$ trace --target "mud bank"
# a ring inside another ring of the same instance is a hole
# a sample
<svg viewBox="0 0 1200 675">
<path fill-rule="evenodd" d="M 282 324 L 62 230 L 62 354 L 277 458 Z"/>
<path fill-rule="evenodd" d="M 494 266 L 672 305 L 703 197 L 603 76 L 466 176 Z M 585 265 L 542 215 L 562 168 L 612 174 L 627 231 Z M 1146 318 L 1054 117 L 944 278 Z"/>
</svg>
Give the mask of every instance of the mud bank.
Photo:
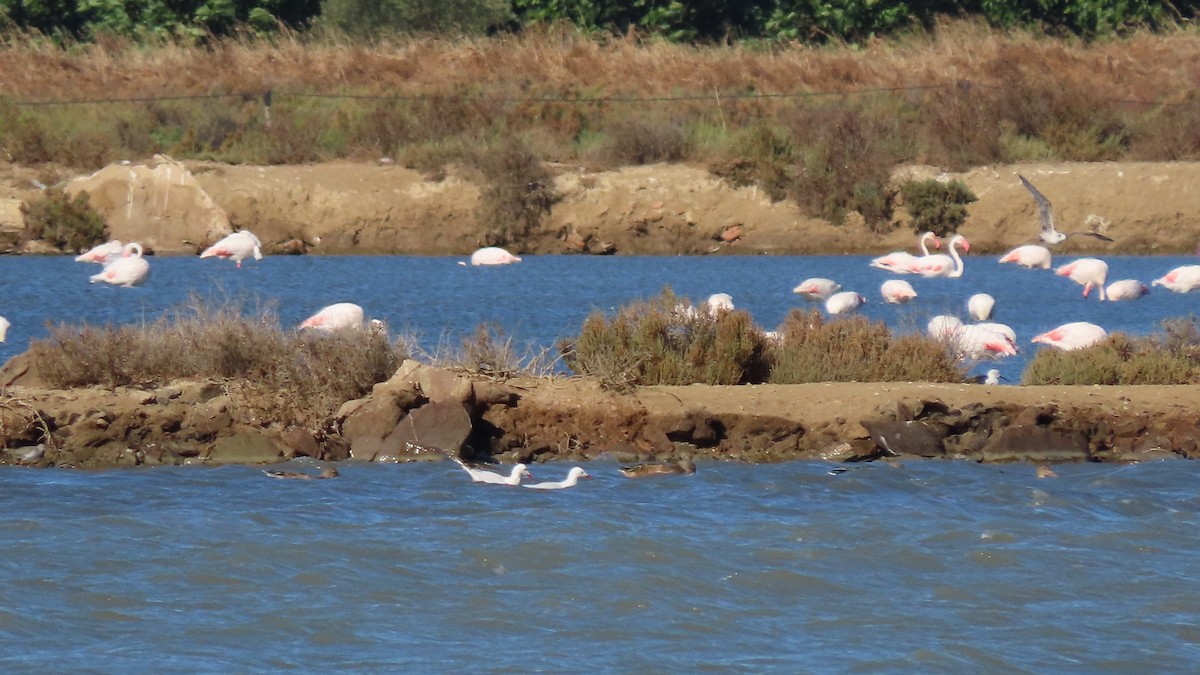
<svg viewBox="0 0 1200 675">
<path fill-rule="evenodd" d="M 759 462 L 805 459 L 844 462 L 893 457 L 939 458 L 986 462 L 1131 462 L 1197 456 L 1200 431 L 1200 388 L 1193 386 L 1086 387 L 998 387 L 912 383 L 842 383 L 780 385 L 648 387 L 623 395 L 602 390 L 595 382 L 572 378 L 490 381 L 407 361 L 391 380 L 377 385 L 368 397 L 346 403 L 318 429 L 255 416 L 259 406 L 234 382 L 188 381 L 148 390 L 130 388 L 55 390 L 18 383 L 8 387 L 0 400 L 0 463 L 83 468 L 172 464 L 267 464 L 303 455 L 327 461 L 347 460 L 401 462 L 444 459 L 443 451 L 479 458 L 531 462 L 609 458 L 624 462 L 683 458 Z"/>
</svg>

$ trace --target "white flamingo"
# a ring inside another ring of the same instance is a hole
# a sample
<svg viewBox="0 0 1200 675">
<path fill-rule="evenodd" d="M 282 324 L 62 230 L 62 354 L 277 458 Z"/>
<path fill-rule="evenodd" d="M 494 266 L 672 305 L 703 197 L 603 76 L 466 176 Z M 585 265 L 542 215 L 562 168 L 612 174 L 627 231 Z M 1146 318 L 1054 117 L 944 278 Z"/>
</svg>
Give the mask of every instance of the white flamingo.
<svg viewBox="0 0 1200 675">
<path fill-rule="evenodd" d="M 122 243 L 118 240 L 110 240 L 110 241 L 97 245 L 86 252 L 77 256 L 75 262 L 89 262 L 102 264 L 106 264 L 112 258 L 121 254 L 124 247 Z"/>
<path fill-rule="evenodd" d="M 130 287 L 137 286 L 145 282 L 150 272 L 149 262 L 144 259 L 142 246 L 137 242 L 124 245 L 121 255 L 105 265 L 101 272 L 90 277 L 90 283 L 106 283 L 117 286 Z"/>
<path fill-rule="evenodd" d="M 896 251 L 871 260 L 870 266 L 895 273 L 905 274 L 914 273 L 914 266 L 920 258 L 905 251 Z M 921 250 L 921 257 L 928 256 L 929 252 L 926 241 L 932 240 L 935 248 L 941 248 L 941 241 L 934 232 L 928 231 L 919 236 L 918 244 Z"/>
<path fill-rule="evenodd" d="M 1200 287 L 1200 265 L 1185 265 L 1170 270 L 1167 274 L 1152 282 L 1152 286 L 1162 286 L 1174 292 L 1186 293 Z"/>
<path fill-rule="evenodd" d="M 960 319 L 951 315 L 937 315 L 930 319 L 927 325 L 927 334 L 934 339 L 945 341 L 951 339 L 955 332 L 963 325 Z"/>
<path fill-rule="evenodd" d="M 238 269 L 242 266 L 242 261 L 252 256 L 256 260 L 261 260 L 263 256 L 261 250 L 261 241 L 249 231 L 244 229 L 224 237 L 201 253 L 200 258 L 216 257 L 234 260 Z"/>
<path fill-rule="evenodd" d="M 984 360 L 1000 358 L 1017 354 L 1014 344 L 1002 333 L 980 324 L 961 326 L 953 335 L 950 343 L 954 348 L 960 359 Z"/>
<path fill-rule="evenodd" d="M 1014 263 L 1022 267 L 1033 269 L 1035 268 L 1046 269 L 1051 268 L 1052 256 L 1049 250 L 1043 246 L 1034 244 L 1018 246 L 1000 258 L 999 263 Z"/>
<path fill-rule="evenodd" d="M 471 266 L 482 266 L 503 265 L 521 262 L 521 258 L 512 254 L 503 248 L 497 247 L 485 247 L 477 250 L 473 253 L 470 259 Z"/>
<path fill-rule="evenodd" d="M 1072 351 L 1086 348 L 1102 342 L 1107 336 L 1107 332 L 1100 326 L 1087 322 L 1072 322 L 1057 327 L 1047 332 L 1035 336 L 1030 342 L 1044 344 L 1065 351 Z"/>
<path fill-rule="evenodd" d="M 561 481 L 536 483 L 522 485 L 527 488 L 542 490 L 557 490 L 570 488 L 576 486 L 580 478 L 591 478 L 583 468 L 577 466 L 571 468 L 565 479 Z"/>
<path fill-rule="evenodd" d="M 991 322 L 980 322 L 973 325 L 1001 334 L 1011 343 L 1015 346 L 1017 341 L 1015 330 L 1006 324 Z"/>
<path fill-rule="evenodd" d="M 969 241 L 959 233 L 952 237 L 947 246 L 950 254 L 934 254 L 921 258 L 914 268 L 917 273 L 926 277 L 940 277 L 957 278 L 962 277 L 965 267 L 956 247 L 961 246 L 964 252 L 969 252 L 970 246 Z"/>
<path fill-rule="evenodd" d="M 986 293 L 980 293 L 970 296 L 967 305 L 969 314 L 975 321 L 986 321 L 991 318 L 994 310 L 995 301 L 994 297 Z"/>
<path fill-rule="evenodd" d="M 1056 275 L 1067 277 L 1079 284 L 1084 286 L 1083 295 L 1086 299 L 1093 287 L 1098 290 L 1100 300 L 1106 300 L 1105 282 L 1108 270 L 1108 264 L 1098 258 L 1081 258 L 1059 267 L 1055 270 Z"/>
<path fill-rule="evenodd" d="M 365 314 L 362 307 L 354 303 L 336 303 L 325 307 L 303 321 L 297 327 L 301 329 L 313 329 L 323 332 L 330 332 L 343 329 L 363 329 L 365 320 Z"/>
<path fill-rule="evenodd" d="M 825 278 L 810 278 L 805 280 L 794 288 L 793 292 L 800 295 L 809 301 L 822 302 L 826 300 L 841 289 L 841 285 L 833 280 Z"/>
<path fill-rule="evenodd" d="M 5 342 L 8 329 L 11 327 L 11 323 L 4 317 L 0 315 L 0 343 Z"/>
<path fill-rule="evenodd" d="M 866 303 L 866 298 L 856 292 L 850 291 L 843 291 L 830 296 L 825 303 L 825 308 L 828 313 L 832 315 L 837 315 L 852 312 L 858 309 L 862 304 Z"/>
<path fill-rule="evenodd" d="M 706 305 L 710 315 L 715 316 L 723 311 L 734 311 L 734 306 L 731 295 L 724 293 L 716 293 L 709 296 L 706 301 Z"/>
<path fill-rule="evenodd" d="M 917 297 L 917 293 L 910 283 L 906 281 L 893 279 L 884 282 L 881 286 L 881 294 L 885 301 L 892 304 L 905 304 Z"/>
<path fill-rule="evenodd" d="M 1137 299 L 1145 295 L 1149 294 L 1150 290 L 1147 286 L 1138 280 L 1127 279 L 1113 282 L 1106 289 L 1108 301 L 1124 301 Z"/>
</svg>

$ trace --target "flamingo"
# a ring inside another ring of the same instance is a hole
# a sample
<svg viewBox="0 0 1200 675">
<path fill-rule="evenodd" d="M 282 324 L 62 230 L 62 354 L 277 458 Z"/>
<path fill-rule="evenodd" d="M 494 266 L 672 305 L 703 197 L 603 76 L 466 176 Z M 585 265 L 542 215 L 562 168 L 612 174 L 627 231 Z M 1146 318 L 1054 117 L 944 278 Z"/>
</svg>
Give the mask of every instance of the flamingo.
<svg viewBox="0 0 1200 675">
<path fill-rule="evenodd" d="M 1103 341 L 1107 336 L 1107 332 L 1100 326 L 1087 322 L 1073 322 L 1058 326 L 1050 331 L 1035 336 L 1030 342 L 1045 344 L 1064 351 L 1072 351 L 1090 347 Z"/>
<path fill-rule="evenodd" d="M 144 259 L 142 246 L 135 242 L 124 246 L 120 255 L 105 265 L 101 272 L 90 277 L 90 283 L 100 282 L 118 286 L 130 287 L 142 284 L 148 278 L 150 271 L 149 262 Z"/>
<path fill-rule="evenodd" d="M 810 301 L 824 301 L 841 289 L 841 285 L 834 281 L 826 278 L 810 278 L 805 280 L 793 289 L 793 292 L 800 295 Z"/>
<path fill-rule="evenodd" d="M 471 255 L 470 262 L 471 266 L 480 266 L 501 265 L 521 262 L 521 258 L 514 255 L 502 248 L 498 247 L 485 247 L 477 250 Z"/>
<path fill-rule="evenodd" d="M 1086 299 L 1092 288 L 1098 289 L 1100 301 L 1106 300 L 1105 284 L 1108 268 L 1108 264 L 1098 258 L 1081 258 L 1059 267 L 1055 270 L 1056 275 L 1067 277 L 1084 286 L 1083 295 Z"/>
<path fill-rule="evenodd" d="M 523 477 L 532 477 L 525 464 L 521 463 L 515 465 L 507 476 L 493 471 L 469 464 L 456 456 L 451 455 L 450 458 L 458 464 L 470 477 L 473 482 L 512 486 L 519 485 Z"/>
<path fill-rule="evenodd" d="M 943 254 L 932 254 L 919 259 L 914 268 L 917 273 L 927 277 L 942 277 L 957 278 L 962 276 L 965 268 L 964 264 L 957 251 L 957 246 L 961 245 L 964 252 L 969 252 L 970 248 L 969 240 L 957 233 L 951 239 L 948 244 L 949 255 Z"/>
<path fill-rule="evenodd" d="M 575 486 L 580 478 L 591 478 L 582 467 L 575 466 L 571 468 L 564 480 L 555 482 L 544 482 L 524 485 L 525 488 L 544 490 L 554 490 L 570 488 Z"/>
<path fill-rule="evenodd" d="M 715 316 L 722 311 L 732 311 L 734 306 L 731 295 L 724 293 L 716 293 L 709 296 L 706 302 L 709 314 Z"/>
<path fill-rule="evenodd" d="M 934 339 L 945 341 L 950 340 L 957 331 L 963 324 L 957 317 L 949 315 L 940 315 L 932 317 L 927 325 L 927 334 Z"/>
<path fill-rule="evenodd" d="M 249 231 L 244 229 L 235 233 L 228 235 L 202 252 L 200 258 L 216 257 L 233 259 L 236 263 L 236 267 L 240 268 L 244 260 L 252 255 L 256 261 L 263 258 L 261 251 L 261 241 Z"/>
<path fill-rule="evenodd" d="M 4 316 L 0 316 L 0 343 L 5 342 L 8 329 L 10 328 L 11 324 Z"/>
<path fill-rule="evenodd" d="M 881 293 L 885 301 L 892 304 L 904 304 L 917 297 L 917 293 L 909 282 L 902 280 L 897 280 L 893 279 L 884 282 L 881 286 Z"/>
<path fill-rule="evenodd" d="M 981 322 L 973 325 L 995 332 L 1003 336 L 1011 343 L 1015 346 L 1017 341 L 1016 333 L 1009 325 L 1000 323 L 990 322 Z"/>
<path fill-rule="evenodd" d="M 119 240 L 112 240 L 98 245 L 75 258 L 75 262 L 88 262 L 106 264 L 112 258 L 122 253 L 123 245 Z"/>
<path fill-rule="evenodd" d="M 1200 265 L 1185 265 L 1171 270 L 1164 276 L 1152 282 L 1152 286 L 1162 286 L 1174 292 L 1185 293 L 1200 287 Z"/>
<path fill-rule="evenodd" d="M 298 325 L 299 329 L 311 328 L 323 332 L 330 332 L 342 329 L 363 329 L 365 316 L 363 308 L 355 303 L 336 303 L 325 307 L 303 321 Z"/>
<path fill-rule="evenodd" d="M 1031 194 L 1039 207 L 1039 214 L 1041 222 L 1041 231 L 1038 238 L 1051 245 L 1059 244 L 1070 236 L 1077 235 L 1091 236 L 1104 241 L 1113 242 L 1111 238 L 1093 231 L 1083 232 L 1061 233 L 1054 228 L 1051 204 L 1047 198 L 1043 195 L 1025 178 L 1019 174 L 1017 174 L 1022 184 Z"/>
<path fill-rule="evenodd" d="M 1115 301 L 1134 300 L 1150 293 L 1150 289 L 1140 281 L 1129 279 L 1112 282 L 1106 289 L 1108 301 Z"/>
<path fill-rule="evenodd" d="M 976 324 L 961 326 L 954 334 L 950 342 L 961 359 L 971 359 L 975 360 L 994 359 L 1013 355 L 1017 353 L 1014 345 L 1007 336 L 986 326 Z"/>
<path fill-rule="evenodd" d="M 1015 263 L 1023 267 L 1032 269 L 1034 268 L 1047 269 L 1051 267 L 1052 256 L 1048 249 L 1040 245 L 1031 244 L 1017 247 L 1000 258 L 999 263 Z"/>
<path fill-rule="evenodd" d="M 843 291 L 830 296 L 825 303 L 825 309 L 830 315 L 835 315 L 852 312 L 866 302 L 865 298 L 856 292 L 850 291 Z"/>
<path fill-rule="evenodd" d="M 985 321 L 991 318 L 994 309 L 995 299 L 991 295 L 984 293 L 980 293 L 970 296 L 967 305 L 969 314 L 975 321 Z"/>
<path fill-rule="evenodd" d="M 914 273 L 913 267 L 920 258 L 905 251 L 896 251 L 872 260 L 869 266 L 895 273 L 905 274 Z M 918 243 L 921 250 L 922 257 L 930 255 L 926 241 L 931 239 L 935 247 L 940 249 L 941 241 L 933 231 L 927 231 L 920 236 Z"/>
</svg>

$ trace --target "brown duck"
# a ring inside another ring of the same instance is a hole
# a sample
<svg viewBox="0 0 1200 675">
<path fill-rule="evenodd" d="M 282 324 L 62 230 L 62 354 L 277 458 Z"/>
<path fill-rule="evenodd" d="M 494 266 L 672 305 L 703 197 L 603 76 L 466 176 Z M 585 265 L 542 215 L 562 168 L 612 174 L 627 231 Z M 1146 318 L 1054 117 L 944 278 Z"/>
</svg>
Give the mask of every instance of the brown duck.
<svg viewBox="0 0 1200 675">
<path fill-rule="evenodd" d="M 337 469 L 331 466 L 326 466 L 319 475 L 296 472 L 268 470 L 263 470 L 264 474 L 272 478 L 287 479 L 310 480 L 334 478 L 339 476 Z"/>
<path fill-rule="evenodd" d="M 649 463 L 620 467 L 619 471 L 624 476 L 630 478 L 638 478 L 651 476 L 664 475 L 692 474 L 696 471 L 694 463 L 687 458 L 671 463 Z"/>
</svg>

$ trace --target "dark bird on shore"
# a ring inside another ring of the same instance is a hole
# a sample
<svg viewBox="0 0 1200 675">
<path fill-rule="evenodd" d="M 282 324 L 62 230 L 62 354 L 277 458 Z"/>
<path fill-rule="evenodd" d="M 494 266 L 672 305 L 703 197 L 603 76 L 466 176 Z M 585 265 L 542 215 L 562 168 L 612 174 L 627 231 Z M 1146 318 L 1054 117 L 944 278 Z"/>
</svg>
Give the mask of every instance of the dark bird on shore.
<svg viewBox="0 0 1200 675">
<path fill-rule="evenodd" d="M 1089 236 L 1103 241 L 1112 242 L 1112 239 L 1096 231 L 1081 231 L 1066 233 L 1057 231 L 1054 226 L 1051 202 L 1022 175 L 1017 174 L 1022 184 L 1031 194 L 1039 207 L 1041 226 L 1040 240 L 1052 245 L 1059 244 L 1070 236 Z"/>
<path fill-rule="evenodd" d="M 636 478 L 660 475 L 681 475 L 694 474 L 696 470 L 693 462 L 686 458 L 674 463 L 649 463 L 620 467 L 619 472 L 624 476 L 630 478 Z"/>
<path fill-rule="evenodd" d="M 331 466 L 327 466 L 317 475 L 297 472 L 270 470 L 264 470 L 263 473 L 271 478 L 286 479 L 311 480 L 334 478 L 339 476 L 337 469 Z"/>
</svg>

